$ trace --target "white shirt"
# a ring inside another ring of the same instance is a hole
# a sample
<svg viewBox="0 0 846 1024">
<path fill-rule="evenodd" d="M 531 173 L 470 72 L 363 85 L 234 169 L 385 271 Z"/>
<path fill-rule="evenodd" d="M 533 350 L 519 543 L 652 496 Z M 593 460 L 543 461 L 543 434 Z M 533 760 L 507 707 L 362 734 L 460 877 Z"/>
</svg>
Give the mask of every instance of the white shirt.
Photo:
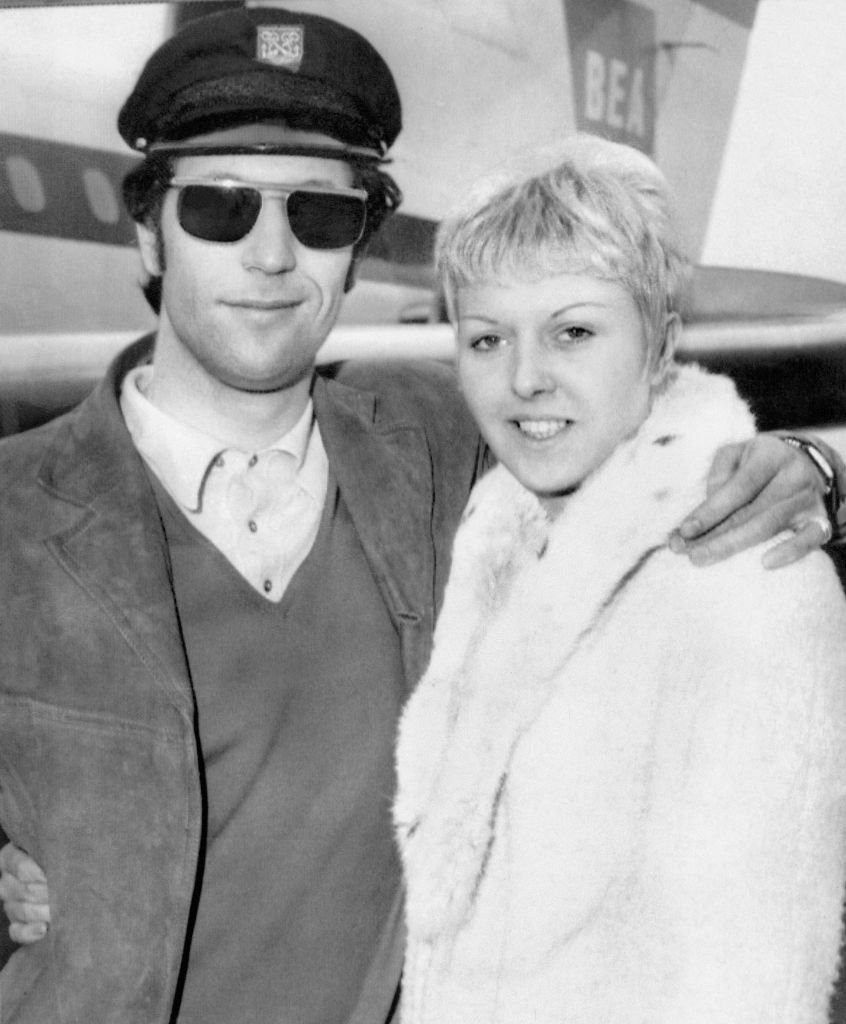
<svg viewBox="0 0 846 1024">
<path fill-rule="evenodd" d="M 256 451 L 243 451 L 184 423 L 155 407 L 146 396 L 154 368 L 148 365 L 135 368 L 127 374 L 122 387 L 121 407 L 130 435 L 140 455 L 194 527 L 207 537 L 260 594 L 272 602 L 280 601 L 289 582 L 310 551 L 317 533 L 327 492 L 328 461 L 310 401 L 295 426 L 272 446 Z"/>
</svg>

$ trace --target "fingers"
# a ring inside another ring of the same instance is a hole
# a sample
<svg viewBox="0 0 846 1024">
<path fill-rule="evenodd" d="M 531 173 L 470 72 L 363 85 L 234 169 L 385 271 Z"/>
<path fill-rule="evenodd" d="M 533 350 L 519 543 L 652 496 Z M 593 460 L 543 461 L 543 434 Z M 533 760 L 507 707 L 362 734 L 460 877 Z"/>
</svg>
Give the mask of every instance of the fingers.
<svg viewBox="0 0 846 1024">
<path fill-rule="evenodd" d="M 680 537 L 686 541 L 692 541 L 723 524 L 730 528 L 739 525 L 737 513 L 742 513 L 741 521 L 745 520 L 746 506 L 758 496 L 773 476 L 772 468 L 762 460 L 752 461 L 746 458 L 747 444 L 733 444 L 719 449 L 715 456 L 706 484 L 707 499 L 685 518 L 679 529 Z M 781 442 L 775 441 L 782 448 L 786 447 Z"/>
<path fill-rule="evenodd" d="M 789 531 L 790 535 L 763 554 L 762 561 L 766 568 L 779 568 L 803 557 L 826 542 L 831 535 L 823 501 L 815 490 L 809 488 L 772 504 L 766 491 L 745 509 L 732 515 L 708 535 L 693 542 L 685 542 L 671 539 L 671 548 L 677 552 L 685 551 L 693 564 L 703 566 L 716 562 Z"/>
<path fill-rule="evenodd" d="M 9 933 L 11 939 L 20 944 L 34 943 L 45 936 L 50 919 L 49 894 L 44 874 L 34 860 L 17 847 L 9 844 L 0 849 L 0 899 L 7 916 L 10 920 Z"/>
<path fill-rule="evenodd" d="M 43 872 L 36 862 L 27 853 L 9 842 L 0 851 L 0 870 L 5 878 L 8 873 L 26 884 L 32 882 L 46 884 L 46 878 Z"/>
<path fill-rule="evenodd" d="M 670 547 L 677 552 L 686 552 L 694 564 L 709 564 L 788 531 L 793 534 L 767 553 L 763 564 L 774 569 L 796 560 L 828 540 L 826 509 L 821 494 L 822 485 L 819 474 L 809 459 L 774 436 L 761 435 L 743 444 L 726 446 L 717 452 L 707 482 L 707 499 L 688 516 L 670 540 Z"/>
<path fill-rule="evenodd" d="M 717 452 L 708 477 L 706 492 L 709 498 L 685 517 L 679 528 L 679 534 L 684 541 L 694 541 L 721 525 L 729 529 L 738 524 L 737 513 L 743 513 L 745 519 L 747 506 L 760 494 L 767 481 L 767 475 L 761 468 L 754 466 L 744 467 L 744 444 L 728 444 Z"/>
<path fill-rule="evenodd" d="M 47 886 L 41 883 L 23 883 L 11 876 L 4 876 L 0 881 L 0 898 L 9 917 L 13 918 L 8 909 L 12 905 L 18 903 L 49 906 L 49 896 Z"/>
<path fill-rule="evenodd" d="M 19 924 L 42 923 L 49 923 L 50 919 L 49 904 L 45 901 L 36 901 L 28 899 L 21 900 L 9 900 L 4 903 L 4 907 L 11 922 Z"/>
<path fill-rule="evenodd" d="M 24 883 L 14 876 L 4 873 L 0 879 L 0 899 L 3 903 L 4 907 L 8 904 L 17 901 L 24 901 L 28 899 L 28 886 L 30 883 Z M 36 885 L 40 883 L 32 883 Z"/>
<path fill-rule="evenodd" d="M 44 938 L 47 933 L 50 922 L 50 913 L 48 904 L 34 904 L 26 902 L 12 901 L 4 904 L 4 909 L 9 919 L 8 933 L 13 942 L 23 945 L 32 944 Z"/>
<path fill-rule="evenodd" d="M 788 565 L 799 560 L 812 551 L 828 541 L 830 537 L 830 529 L 827 519 L 812 518 L 799 528 L 789 537 L 768 550 L 763 557 L 763 563 L 766 569 L 777 569 Z"/>
<path fill-rule="evenodd" d="M 39 941 L 46 935 L 47 929 L 47 924 L 42 923 L 28 924 L 24 925 L 22 924 L 14 923 L 9 926 L 8 932 L 12 941 L 20 945 L 28 945 Z"/>
<path fill-rule="evenodd" d="M 748 548 L 762 543 L 789 528 L 794 519 L 795 502 L 790 501 L 771 506 L 756 501 L 743 513 L 729 517 L 719 528 L 707 536 L 692 543 L 684 543 L 684 549 L 693 564 L 703 566 L 722 560 Z"/>
</svg>

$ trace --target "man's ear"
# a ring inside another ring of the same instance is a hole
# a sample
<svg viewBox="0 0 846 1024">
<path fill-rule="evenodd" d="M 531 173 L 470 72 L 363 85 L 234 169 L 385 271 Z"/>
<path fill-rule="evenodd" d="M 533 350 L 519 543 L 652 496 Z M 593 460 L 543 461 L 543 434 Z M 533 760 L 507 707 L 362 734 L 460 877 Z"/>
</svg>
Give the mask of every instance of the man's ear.
<svg viewBox="0 0 846 1024">
<path fill-rule="evenodd" d="M 157 232 L 145 224 L 136 223 L 135 226 L 142 262 L 145 270 L 150 277 L 160 277 L 163 271 L 161 264 L 159 242 Z"/>
</svg>

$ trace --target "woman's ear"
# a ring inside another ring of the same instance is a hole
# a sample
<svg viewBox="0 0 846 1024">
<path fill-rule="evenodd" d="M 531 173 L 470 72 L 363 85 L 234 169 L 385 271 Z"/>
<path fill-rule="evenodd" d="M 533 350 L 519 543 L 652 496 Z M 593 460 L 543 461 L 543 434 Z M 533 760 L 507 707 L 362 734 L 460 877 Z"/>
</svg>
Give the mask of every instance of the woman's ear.
<svg viewBox="0 0 846 1024">
<path fill-rule="evenodd" d="M 142 262 L 145 270 L 150 277 L 160 277 L 163 271 L 161 264 L 159 239 L 156 231 L 145 224 L 136 223 L 135 226 Z"/>
<path fill-rule="evenodd" d="M 655 363 L 653 370 L 653 381 L 656 385 L 663 380 L 673 360 L 681 337 L 682 327 L 682 322 L 678 313 L 673 312 L 667 315 L 664 327 L 664 334 L 661 345 L 657 348 Z"/>
</svg>

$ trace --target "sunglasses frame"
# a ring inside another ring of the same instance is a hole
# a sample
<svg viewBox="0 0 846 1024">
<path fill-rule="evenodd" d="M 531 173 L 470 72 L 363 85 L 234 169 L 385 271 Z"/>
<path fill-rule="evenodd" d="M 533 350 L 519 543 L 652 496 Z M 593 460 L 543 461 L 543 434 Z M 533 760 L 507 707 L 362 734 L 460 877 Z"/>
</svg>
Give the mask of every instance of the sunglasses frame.
<svg viewBox="0 0 846 1024">
<path fill-rule="evenodd" d="M 249 235 L 257 223 L 266 197 L 284 199 L 285 211 L 294 237 L 304 246 L 321 251 L 335 251 L 355 245 L 363 236 L 366 224 L 366 205 L 368 194 L 365 189 L 350 187 L 311 185 L 288 185 L 259 182 L 237 178 L 214 178 L 176 175 L 169 181 L 168 188 L 180 190 L 186 187 L 197 186 L 225 190 L 245 189 L 260 193 L 261 201 L 256 218 L 245 233 L 238 238 L 229 241 L 204 238 L 189 231 L 184 226 L 178 212 L 177 218 L 182 229 L 191 237 L 217 244 L 237 244 Z M 361 227 L 357 237 L 352 241 L 343 245 L 329 247 L 309 246 L 299 238 L 290 221 L 287 208 L 288 198 L 298 193 L 355 198 L 361 201 L 363 212 Z"/>
</svg>

